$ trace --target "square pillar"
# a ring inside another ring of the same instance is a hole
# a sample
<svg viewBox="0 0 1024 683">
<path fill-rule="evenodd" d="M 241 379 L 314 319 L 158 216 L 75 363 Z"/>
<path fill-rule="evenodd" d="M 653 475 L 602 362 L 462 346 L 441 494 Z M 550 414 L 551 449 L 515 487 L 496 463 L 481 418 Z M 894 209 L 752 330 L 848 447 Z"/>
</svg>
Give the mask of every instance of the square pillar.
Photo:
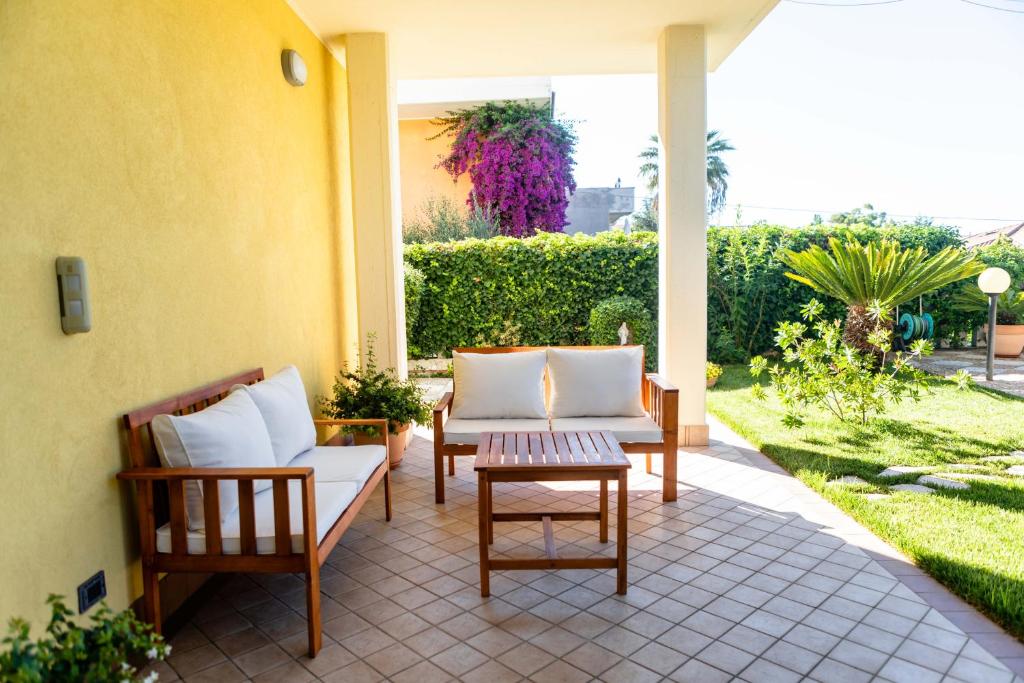
<svg viewBox="0 0 1024 683">
<path fill-rule="evenodd" d="M 352 194 L 352 208 L 358 312 L 357 316 L 360 344 L 364 346 L 368 334 L 376 334 L 375 350 L 379 364 L 395 368 L 403 378 L 407 373 L 407 360 L 405 328 L 397 109 L 394 83 L 390 77 L 387 39 L 384 33 L 354 33 L 344 35 L 345 59 L 347 64 Z"/>
<path fill-rule="evenodd" d="M 679 388 L 679 445 L 684 446 L 708 445 L 708 430 L 705 414 L 705 371 L 707 336 L 706 161 L 706 40 L 703 26 L 673 25 L 665 28 L 659 36 L 658 55 L 659 132 L 660 142 L 659 198 L 659 371 Z"/>
</svg>

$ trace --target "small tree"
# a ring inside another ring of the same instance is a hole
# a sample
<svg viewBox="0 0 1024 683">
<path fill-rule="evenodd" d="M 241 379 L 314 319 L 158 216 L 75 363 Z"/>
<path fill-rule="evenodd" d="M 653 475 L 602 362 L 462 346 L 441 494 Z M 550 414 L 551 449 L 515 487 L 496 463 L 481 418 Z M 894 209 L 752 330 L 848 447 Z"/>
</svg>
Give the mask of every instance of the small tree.
<svg viewBox="0 0 1024 683">
<path fill-rule="evenodd" d="M 778 326 L 776 339 L 785 363 L 769 367 L 766 359 L 760 356 L 751 359 L 750 372 L 759 379 L 767 369 L 770 377 L 770 385 L 785 410 L 783 422 L 788 427 L 803 426 L 805 413 L 811 408 L 824 409 L 841 421 L 865 424 L 872 416 L 883 413 L 888 406 L 908 398 L 917 401 L 926 390 L 924 372 L 910 365 L 911 359 L 932 354 L 931 343 L 921 339 L 913 342 L 908 353 L 892 353 L 886 309 L 876 302 L 870 306 L 877 324 L 869 333 L 869 340 L 882 355 L 883 361 L 879 365 L 874 355 L 844 342 L 840 322 L 821 320 L 823 304 L 813 299 L 801 310 L 805 322 L 783 322 Z M 754 384 L 754 397 L 762 401 L 768 397 L 762 384 Z M 970 376 L 961 371 L 955 376 L 961 389 L 969 383 Z"/>
</svg>

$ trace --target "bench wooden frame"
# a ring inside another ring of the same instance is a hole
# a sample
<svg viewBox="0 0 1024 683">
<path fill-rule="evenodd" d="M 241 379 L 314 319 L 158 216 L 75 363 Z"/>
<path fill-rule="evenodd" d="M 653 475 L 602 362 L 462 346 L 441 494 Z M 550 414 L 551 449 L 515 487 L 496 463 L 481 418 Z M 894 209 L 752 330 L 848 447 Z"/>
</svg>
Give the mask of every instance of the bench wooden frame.
<svg viewBox="0 0 1024 683">
<path fill-rule="evenodd" d="M 312 467 L 234 468 L 160 468 L 153 439 L 151 421 L 158 414 L 184 415 L 197 412 L 226 397 L 234 384 L 254 384 L 265 377 L 259 367 L 123 415 L 131 467 L 117 475 L 118 480 L 135 482 L 142 568 L 144 617 L 160 633 L 162 627 L 159 574 L 172 572 L 231 573 L 305 573 L 306 583 L 309 654 L 313 658 L 321 648 L 320 588 L 319 569 L 381 480 L 384 484 L 386 520 L 391 520 L 391 489 L 388 457 L 375 469 L 360 492 L 317 545 L 315 473 Z M 219 524 L 206 528 L 206 554 L 188 553 L 184 481 L 202 481 L 204 510 L 208 519 L 219 517 L 219 481 L 238 482 L 241 554 L 224 554 Z M 272 480 L 275 538 L 275 553 L 257 555 L 254 502 L 254 481 Z M 292 552 L 288 481 L 301 481 L 303 552 Z M 325 427 L 356 425 L 378 426 L 381 443 L 387 448 L 388 431 L 386 419 L 363 419 L 357 420 L 315 419 L 314 424 Z M 157 528 L 170 521 L 172 551 L 167 553 L 157 551 Z M 339 457 L 344 457 L 344 450 L 339 448 Z"/>
<path fill-rule="evenodd" d="M 650 418 L 657 423 L 662 432 L 662 440 L 658 442 L 635 442 L 619 443 L 624 453 L 644 453 L 646 457 L 646 472 L 652 473 L 652 453 L 661 453 L 663 457 L 663 501 L 668 502 L 677 500 L 678 405 L 678 389 L 658 374 L 641 372 L 641 392 L 643 405 Z M 446 444 L 444 440 L 444 424 L 450 412 L 454 394 L 457 389 L 453 384 L 453 391 L 445 393 L 433 409 L 435 489 L 435 502 L 442 505 L 445 501 L 444 478 L 444 457 L 448 457 L 448 476 L 455 476 L 455 456 L 476 456 L 477 444 Z M 543 350 L 550 348 L 581 350 L 605 350 L 623 348 L 619 346 L 558 346 L 552 347 L 524 346 L 520 347 L 462 347 L 453 350 L 462 353 L 508 353 Z M 550 394 L 550 383 L 545 369 L 545 393 Z"/>
</svg>

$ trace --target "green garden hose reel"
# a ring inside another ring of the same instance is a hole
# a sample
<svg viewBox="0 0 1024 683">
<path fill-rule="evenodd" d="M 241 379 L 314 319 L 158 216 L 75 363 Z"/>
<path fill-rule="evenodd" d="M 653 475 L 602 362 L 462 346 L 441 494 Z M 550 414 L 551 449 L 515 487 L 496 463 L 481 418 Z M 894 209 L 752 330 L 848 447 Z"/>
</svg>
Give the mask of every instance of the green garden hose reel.
<svg viewBox="0 0 1024 683">
<path fill-rule="evenodd" d="M 899 317 L 895 332 L 904 343 L 908 343 L 915 340 L 922 339 L 929 340 L 933 338 L 935 329 L 935 324 L 934 319 L 928 312 L 921 315 L 913 315 L 904 311 Z"/>
</svg>

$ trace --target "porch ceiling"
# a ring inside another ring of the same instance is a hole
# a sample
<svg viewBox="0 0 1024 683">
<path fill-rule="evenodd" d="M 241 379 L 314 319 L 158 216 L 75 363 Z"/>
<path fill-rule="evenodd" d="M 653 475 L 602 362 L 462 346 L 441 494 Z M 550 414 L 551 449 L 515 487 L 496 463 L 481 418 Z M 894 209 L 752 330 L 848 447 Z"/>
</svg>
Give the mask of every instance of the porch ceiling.
<svg viewBox="0 0 1024 683">
<path fill-rule="evenodd" d="M 400 79 L 615 73 L 652 73 L 656 71 L 656 41 L 661 28 L 674 24 L 698 24 L 706 26 L 709 70 L 714 70 L 779 1 L 775 0 L 645 0 L 641 4 L 612 0 L 521 0 L 515 3 L 481 2 L 469 0 L 434 0 L 430 2 L 409 2 L 405 0 L 289 0 L 301 18 L 330 45 L 342 34 L 356 32 L 383 32 L 389 35 L 393 76 Z"/>
</svg>

